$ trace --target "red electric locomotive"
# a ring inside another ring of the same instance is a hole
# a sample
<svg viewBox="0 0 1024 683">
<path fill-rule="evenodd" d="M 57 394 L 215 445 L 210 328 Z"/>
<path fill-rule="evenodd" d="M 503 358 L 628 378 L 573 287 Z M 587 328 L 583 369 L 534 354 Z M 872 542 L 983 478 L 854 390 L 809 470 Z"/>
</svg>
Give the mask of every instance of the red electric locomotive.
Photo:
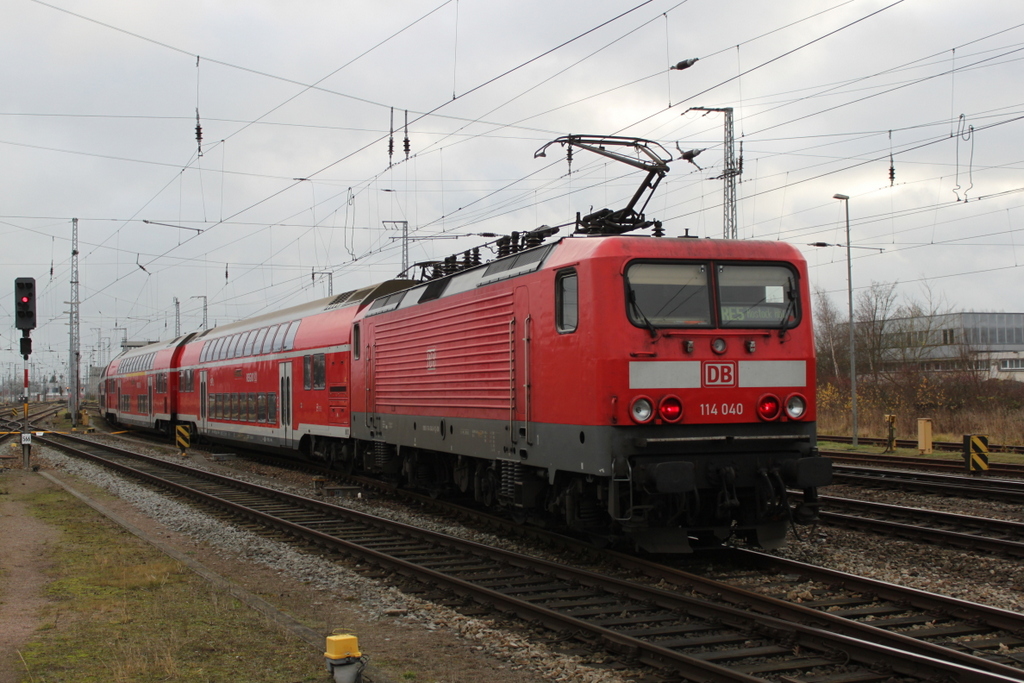
<svg viewBox="0 0 1024 683">
<path fill-rule="evenodd" d="M 108 418 L 144 426 L 187 424 L 202 438 L 287 450 L 353 470 L 386 476 L 441 495 L 460 492 L 481 503 L 611 540 L 624 538 L 652 552 L 684 552 L 739 536 L 768 548 L 782 544 L 789 524 L 816 518 L 817 487 L 831 483 L 831 462 L 816 449 L 814 349 L 805 263 L 797 250 L 783 243 L 660 238 L 660 225 L 633 210 L 639 193 L 626 209 L 578 218 L 576 235 L 543 245 L 551 228 L 503 239 L 498 260 L 477 266 L 471 258 L 424 282 L 395 280 L 125 354 L 108 367 L 107 390 L 142 396 L 170 363 L 168 413 L 153 411 L 162 395 L 155 386 L 142 420 L 124 399 L 105 398 Z M 653 190 L 668 166 L 637 141 L 601 137 L 602 144 L 631 144 L 656 161 L 633 163 L 650 171 L 644 187 Z M 578 137 L 562 140 L 616 158 L 621 157 Z M 804 502 L 793 508 L 786 496 L 788 488 L 802 489 Z M 618 233 L 654 226 L 655 237 L 624 236 Z M 150 354 L 159 367 L 144 367 Z"/>
<path fill-rule="evenodd" d="M 599 535 L 626 536 L 650 551 L 683 552 L 692 544 L 711 545 L 737 533 L 766 547 L 780 544 L 794 515 L 787 501 L 787 487 L 801 488 L 813 501 L 816 487 L 830 483 L 831 465 L 815 449 L 815 367 L 804 260 L 795 249 L 785 244 L 619 236 L 567 238 L 375 300 L 354 319 L 352 338 L 352 443 L 361 469 L 399 475 L 414 486 L 439 491 L 455 487 L 482 503 L 558 517 L 571 528 Z M 815 511 L 805 505 L 795 515 L 809 521 Z"/>
</svg>

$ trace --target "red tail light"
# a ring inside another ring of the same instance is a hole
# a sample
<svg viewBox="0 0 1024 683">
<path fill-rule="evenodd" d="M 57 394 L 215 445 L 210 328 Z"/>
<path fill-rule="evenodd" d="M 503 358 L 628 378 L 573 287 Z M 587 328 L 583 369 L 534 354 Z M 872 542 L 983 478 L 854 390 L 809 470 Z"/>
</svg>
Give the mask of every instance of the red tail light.
<svg viewBox="0 0 1024 683">
<path fill-rule="evenodd" d="M 683 408 L 681 400 L 675 396 L 667 396 L 661 400 L 659 407 L 659 416 L 663 421 L 673 423 L 681 419 L 683 412 Z"/>
<path fill-rule="evenodd" d="M 758 400 L 757 407 L 758 415 L 765 420 L 774 420 L 778 418 L 781 410 L 781 402 L 778 397 L 769 394 L 762 397 Z"/>
</svg>

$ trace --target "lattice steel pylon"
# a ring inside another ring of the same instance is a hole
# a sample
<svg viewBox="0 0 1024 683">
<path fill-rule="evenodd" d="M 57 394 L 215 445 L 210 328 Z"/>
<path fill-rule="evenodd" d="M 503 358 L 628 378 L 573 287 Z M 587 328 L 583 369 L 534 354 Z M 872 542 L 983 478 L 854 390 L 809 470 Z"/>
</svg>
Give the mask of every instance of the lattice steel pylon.
<svg viewBox="0 0 1024 683">
<path fill-rule="evenodd" d="M 79 300 L 78 219 L 73 217 L 72 227 L 71 287 L 69 331 L 70 339 L 69 368 L 68 372 L 69 380 L 69 389 L 68 410 L 71 416 L 72 426 L 77 428 L 78 420 L 80 389 L 80 378 L 79 374 L 80 360 L 80 333 Z"/>
<path fill-rule="evenodd" d="M 723 212 L 723 238 L 728 239 L 738 239 L 737 209 L 736 190 L 737 177 L 742 174 L 742 156 L 738 164 L 735 153 L 733 127 L 733 107 L 718 108 L 693 107 L 689 110 L 724 113 L 724 172 L 715 178 L 724 180 Z"/>
</svg>

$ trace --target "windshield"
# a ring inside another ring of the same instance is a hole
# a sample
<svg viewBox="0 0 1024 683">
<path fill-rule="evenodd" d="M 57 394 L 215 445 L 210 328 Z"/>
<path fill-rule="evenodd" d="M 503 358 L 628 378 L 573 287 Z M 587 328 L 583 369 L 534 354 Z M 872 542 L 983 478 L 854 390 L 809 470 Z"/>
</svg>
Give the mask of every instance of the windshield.
<svg viewBox="0 0 1024 683">
<path fill-rule="evenodd" d="M 800 314 L 796 272 L 785 264 L 635 262 L 626 269 L 627 307 L 629 319 L 634 325 L 649 329 L 653 335 L 655 328 L 674 327 L 710 327 L 714 325 L 724 328 L 788 328 L 796 324 Z M 712 315 L 712 287 L 716 290 L 718 306 L 716 316 Z M 708 277 L 713 268 L 714 278 Z"/>
<path fill-rule="evenodd" d="M 640 326 L 677 327 L 707 326 L 711 325 L 710 294 L 708 286 L 708 269 L 706 264 L 660 263 L 634 263 L 628 269 L 626 275 L 629 299 L 629 315 L 632 322 Z"/>
<path fill-rule="evenodd" d="M 795 273 L 788 267 L 780 265 L 719 264 L 717 268 L 717 279 L 722 327 L 791 327 L 798 315 L 798 296 Z"/>
</svg>

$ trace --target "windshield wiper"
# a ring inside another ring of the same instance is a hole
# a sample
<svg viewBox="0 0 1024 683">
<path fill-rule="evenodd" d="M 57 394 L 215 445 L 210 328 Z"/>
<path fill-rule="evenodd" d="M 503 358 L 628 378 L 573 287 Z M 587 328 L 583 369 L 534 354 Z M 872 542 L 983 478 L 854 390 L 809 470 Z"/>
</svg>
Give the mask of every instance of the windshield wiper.
<svg viewBox="0 0 1024 683">
<path fill-rule="evenodd" d="M 780 322 L 779 337 L 782 338 L 790 327 L 788 323 L 791 312 L 795 318 L 796 306 L 797 292 L 794 288 L 792 278 L 787 278 L 787 288 L 786 292 L 787 300 L 787 305 L 783 312 L 782 318 Z"/>
<path fill-rule="evenodd" d="M 634 289 L 630 288 L 629 293 L 629 300 L 633 309 L 651 335 L 652 339 L 657 338 L 657 330 L 640 308 L 636 300 L 636 294 Z"/>
</svg>

